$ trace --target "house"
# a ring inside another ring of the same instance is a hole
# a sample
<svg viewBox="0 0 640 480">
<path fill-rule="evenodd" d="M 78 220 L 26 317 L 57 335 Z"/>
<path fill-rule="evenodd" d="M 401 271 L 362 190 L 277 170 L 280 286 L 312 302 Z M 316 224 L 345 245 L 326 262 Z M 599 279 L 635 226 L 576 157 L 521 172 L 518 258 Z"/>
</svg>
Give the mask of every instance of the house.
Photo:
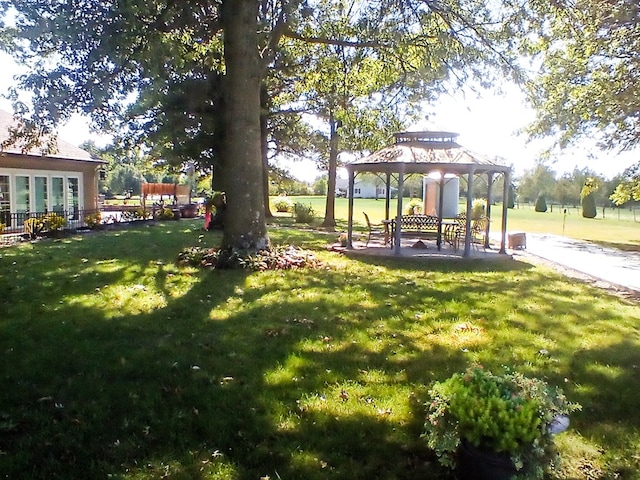
<svg viewBox="0 0 640 480">
<path fill-rule="evenodd" d="M 357 179 L 357 177 L 354 182 L 354 198 L 386 198 L 386 186 L 383 180 L 368 178 Z M 348 179 L 338 178 L 336 181 L 336 190 L 337 196 L 347 196 L 348 188 Z"/>
<path fill-rule="evenodd" d="M 105 162 L 94 157 L 90 153 L 60 139 L 56 141 L 57 150 L 46 154 L 39 149 L 34 149 L 24 152 L 20 145 L 11 145 L 0 149 L 0 223 L 4 224 L 8 233 L 22 228 L 25 219 L 32 216 L 40 216 L 50 212 L 65 216 L 68 226 L 81 225 L 85 211 L 95 211 L 98 207 L 98 183 L 99 171 Z M 13 115 L 0 109 L 0 144 L 9 138 L 9 130 L 15 123 Z"/>
</svg>

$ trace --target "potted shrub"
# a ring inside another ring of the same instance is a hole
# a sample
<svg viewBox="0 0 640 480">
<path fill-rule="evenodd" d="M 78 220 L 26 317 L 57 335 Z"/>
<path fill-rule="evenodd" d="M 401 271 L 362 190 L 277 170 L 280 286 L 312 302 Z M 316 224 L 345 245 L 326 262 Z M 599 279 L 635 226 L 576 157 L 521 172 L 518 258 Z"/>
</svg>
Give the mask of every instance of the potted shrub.
<svg viewBox="0 0 640 480">
<path fill-rule="evenodd" d="M 569 403 L 560 389 L 548 385 L 540 379 L 527 377 L 507 370 L 503 375 L 494 374 L 478 366 L 472 366 L 466 372 L 455 374 L 446 380 L 435 384 L 431 388 L 424 436 L 429 447 L 435 451 L 441 464 L 456 470 L 460 478 L 489 479 L 493 480 L 517 478 L 522 479 L 542 479 L 545 473 L 557 465 L 559 459 L 552 436 L 568 428 L 568 413 L 580 408 L 579 404 Z"/>
<path fill-rule="evenodd" d="M 422 210 L 422 201 L 417 199 L 412 199 L 408 202 L 406 210 L 407 214 L 412 215 L 417 215 L 421 214 Z"/>
<path fill-rule="evenodd" d="M 471 215 L 471 220 L 478 220 L 485 216 L 486 206 L 486 199 L 475 199 L 472 204 Z"/>
<path fill-rule="evenodd" d="M 273 205 L 277 212 L 283 213 L 291 211 L 293 207 L 293 202 L 286 196 L 281 195 L 273 199 Z"/>
<path fill-rule="evenodd" d="M 338 238 L 338 241 L 340 245 L 340 246 L 345 247 L 348 245 L 348 234 L 343 232 L 342 234 L 341 232 Z"/>
</svg>

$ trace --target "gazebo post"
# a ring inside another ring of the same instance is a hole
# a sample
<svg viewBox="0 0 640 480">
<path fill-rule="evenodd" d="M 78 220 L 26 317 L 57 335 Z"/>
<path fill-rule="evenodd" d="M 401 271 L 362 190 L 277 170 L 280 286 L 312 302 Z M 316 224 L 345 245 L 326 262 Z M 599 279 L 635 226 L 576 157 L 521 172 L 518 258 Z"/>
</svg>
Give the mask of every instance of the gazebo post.
<svg viewBox="0 0 640 480">
<path fill-rule="evenodd" d="M 468 172 L 467 181 L 467 196 L 466 209 L 465 232 L 465 246 L 464 251 L 462 256 L 466 258 L 470 256 L 471 242 L 471 217 L 472 209 L 473 189 L 473 185 L 474 169 L 470 168 Z"/>
<path fill-rule="evenodd" d="M 386 186 L 385 207 L 385 220 L 389 220 L 390 209 L 390 205 L 391 191 L 390 193 L 391 185 L 391 176 L 390 172 L 386 172 Z"/>
<path fill-rule="evenodd" d="M 348 193 L 347 191 L 348 199 L 348 221 L 347 244 L 347 249 L 353 249 L 353 231 L 352 233 L 353 225 L 353 213 L 354 201 L 353 197 L 354 191 L 354 170 L 347 165 L 348 175 Z"/>
<path fill-rule="evenodd" d="M 442 224 L 444 204 L 444 197 L 445 177 L 445 173 L 443 170 L 440 174 L 439 190 L 438 209 L 438 221 L 437 244 L 437 250 L 440 251 L 442 243 Z"/>
<path fill-rule="evenodd" d="M 508 198 L 510 183 L 510 169 L 504 172 L 503 200 L 502 218 L 501 233 L 501 243 L 499 253 L 506 254 L 506 248 L 505 250 L 506 242 L 507 221 L 508 203 Z"/>
<path fill-rule="evenodd" d="M 489 239 L 490 227 L 492 195 L 493 185 L 493 178 L 494 172 L 490 170 L 487 174 L 487 188 L 486 211 L 486 216 L 489 220 L 486 224 L 486 229 L 484 237 L 484 248 L 490 248 Z"/>
<path fill-rule="evenodd" d="M 395 235 L 394 241 L 395 243 L 394 250 L 394 255 L 400 255 L 401 251 L 401 228 L 402 210 L 404 183 L 404 173 L 401 169 L 398 176 L 398 194 L 397 209 L 395 226 L 396 226 L 395 232 L 391 232 Z"/>
</svg>

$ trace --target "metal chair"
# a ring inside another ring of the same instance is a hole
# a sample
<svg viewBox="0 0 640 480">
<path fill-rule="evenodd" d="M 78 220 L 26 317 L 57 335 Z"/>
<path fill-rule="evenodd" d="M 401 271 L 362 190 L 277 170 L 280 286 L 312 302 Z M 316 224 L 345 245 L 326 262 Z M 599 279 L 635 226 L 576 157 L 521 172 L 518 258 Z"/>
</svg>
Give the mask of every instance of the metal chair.
<svg viewBox="0 0 640 480">
<path fill-rule="evenodd" d="M 363 212 L 365 217 L 368 230 L 368 236 L 365 247 L 368 245 L 372 237 L 377 236 L 382 236 L 384 244 L 386 244 L 388 240 L 388 226 L 381 224 L 372 224 L 367 213 Z"/>
</svg>

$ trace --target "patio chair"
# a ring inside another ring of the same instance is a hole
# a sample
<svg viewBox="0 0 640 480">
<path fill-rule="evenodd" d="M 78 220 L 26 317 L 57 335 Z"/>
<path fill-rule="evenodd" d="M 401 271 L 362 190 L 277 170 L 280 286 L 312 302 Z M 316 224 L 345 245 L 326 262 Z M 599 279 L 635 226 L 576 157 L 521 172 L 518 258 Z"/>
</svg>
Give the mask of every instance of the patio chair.
<svg viewBox="0 0 640 480">
<path fill-rule="evenodd" d="M 459 250 L 460 244 L 464 242 L 466 229 L 466 215 L 463 213 L 457 216 L 454 223 L 447 226 L 445 233 L 445 238 L 448 243 L 453 246 L 455 251 Z M 471 221 L 471 232 L 470 239 L 472 247 L 477 251 L 480 244 L 485 251 L 486 249 L 486 240 L 487 230 L 489 219 L 485 216 Z"/>
<path fill-rule="evenodd" d="M 464 239 L 465 235 L 466 227 L 466 216 L 464 213 L 460 213 L 454 218 L 452 222 L 447 224 L 444 229 L 444 237 L 447 242 L 457 251 L 460 245 L 460 241 Z"/>
<path fill-rule="evenodd" d="M 471 233 L 471 241 L 477 249 L 477 245 L 481 245 L 484 251 L 486 250 L 487 242 L 487 233 L 489 222 L 489 217 L 483 216 L 473 221 L 472 220 Z"/>
<path fill-rule="evenodd" d="M 388 226 L 381 224 L 372 224 L 367 213 L 363 212 L 365 217 L 368 230 L 368 236 L 365 247 L 366 245 L 367 247 L 372 237 L 382 237 L 384 244 L 386 244 L 388 240 Z"/>
</svg>

